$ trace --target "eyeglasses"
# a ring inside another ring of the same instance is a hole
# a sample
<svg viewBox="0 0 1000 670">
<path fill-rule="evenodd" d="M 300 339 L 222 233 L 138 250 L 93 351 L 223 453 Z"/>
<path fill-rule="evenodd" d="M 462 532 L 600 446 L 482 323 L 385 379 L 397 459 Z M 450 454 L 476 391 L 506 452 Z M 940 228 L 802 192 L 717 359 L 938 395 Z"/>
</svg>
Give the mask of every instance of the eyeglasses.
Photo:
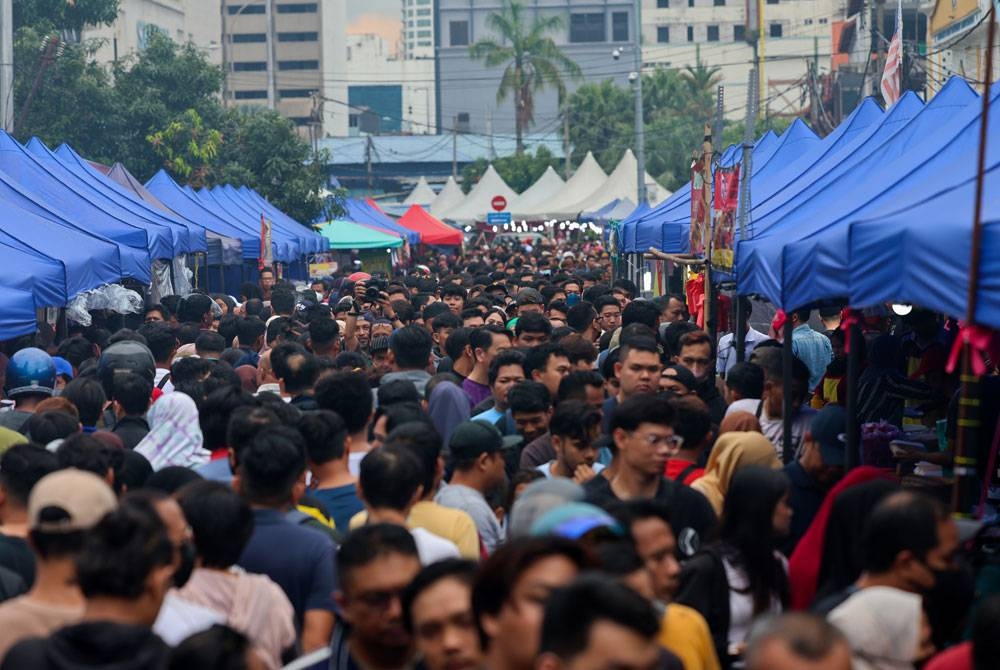
<svg viewBox="0 0 1000 670">
<path fill-rule="evenodd" d="M 649 446 L 663 445 L 675 450 L 679 449 L 683 446 L 684 438 L 678 435 L 664 436 L 649 434 L 643 435 L 635 435 Z"/>
</svg>

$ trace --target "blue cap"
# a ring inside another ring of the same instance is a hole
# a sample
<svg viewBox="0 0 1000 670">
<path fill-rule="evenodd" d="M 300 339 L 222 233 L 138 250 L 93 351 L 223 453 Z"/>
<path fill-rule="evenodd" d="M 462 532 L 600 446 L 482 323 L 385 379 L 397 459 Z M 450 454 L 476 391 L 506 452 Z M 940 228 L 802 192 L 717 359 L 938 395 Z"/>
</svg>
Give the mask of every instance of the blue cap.
<svg viewBox="0 0 1000 670">
<path fill-rule="evenodd" d="M 55 365 L 57 376 L 67 376 L 71 381 L 74 377 L 72 365 L 65 359 L 61 357 L 52 357 L 53 362 Z"/>
</svg>

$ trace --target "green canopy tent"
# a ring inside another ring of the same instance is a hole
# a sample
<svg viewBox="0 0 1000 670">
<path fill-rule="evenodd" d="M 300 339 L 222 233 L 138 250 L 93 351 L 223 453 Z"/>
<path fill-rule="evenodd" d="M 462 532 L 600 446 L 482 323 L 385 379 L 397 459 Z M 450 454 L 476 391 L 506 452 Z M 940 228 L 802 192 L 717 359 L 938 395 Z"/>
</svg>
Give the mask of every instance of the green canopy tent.
<svg viewBox="0 0 1000 670">
<path fill-rule="evenodd" d="M 317 227 L 320 234 L 328 240 L 331 248 L 335 250 L 366 249 L 387 249 L 401 247 L 404 242 L 400 237 L 379 232 L 346 220 L 334 220 Z"/>
</svg>

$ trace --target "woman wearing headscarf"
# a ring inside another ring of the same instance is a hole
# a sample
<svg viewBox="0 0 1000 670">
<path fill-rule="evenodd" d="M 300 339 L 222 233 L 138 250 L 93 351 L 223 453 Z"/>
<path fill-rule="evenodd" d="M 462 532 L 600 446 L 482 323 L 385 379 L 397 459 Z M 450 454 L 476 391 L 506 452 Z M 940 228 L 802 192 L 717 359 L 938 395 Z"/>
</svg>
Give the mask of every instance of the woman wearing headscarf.
<svg viewBox="0 0 1000 670">
<path fill-rule="evenodd" d="M 451 381 L 442 381 L 434 385 L 430 393 L 428 403 L 428 412 L 435 427 L 442 438 L 443 444 L 448 444 L 452 433 L 457 426 L 470 418 L 469 398 L 463 390 Z"/>
<path fill-rule="evenodd" d="M 702 493 L 709 501 L 717 515 L 721 515 L 725 498 L 734 474 L 740 469 L 754 464 L 775 469 L 779 468 L 781 464 L 777 457 L 773 444 L 759 432 L 732 432 L 721 436 L 716 442 L 710 454 L 703 476 L 690 486 Z"/>
<path fill-rule="evenodd" d="M 135 451 L 147 458 L 155 471 L 170 465 L 186 467 L 195 467 L 206 463 L 210 458 L 210 452 L 204 448 L 197 407 L 193 399 L 179 391 L 163 396 L 153 404 L 147 415 L 150 431 L 142 441 L 136 446 Z"/>
<path fill-rule="evenodd" d="M 837 548 L 827 543 L 826 538 L 834 504 L 845 492 L 869 482 L 880 480 L 886 481 L 886 489 L 894 488 L 889 472 L 869 466 L 862 466 L 852 470 L 828 492 L 819 511 L 790 558 L 789 564 L 791 595 L 791 608 L 795 610 L 805 610 L 811 605 L 815 598 L 818 589 L 821 564 L 827 547 L 831 547 L 830 552 L 836 552 Z"/>
<path fill-rule="evenodd" d="M 751 412 L 735 411 L 726 415 L 723 419 L 719 427 L 719 435 L 734 432 L 753 432 L 762 433 L 762 429 L 759 421 Z"/>
<path fill-rule="evenodd" d="M 889 587 L 870 587 L 855 594 L 829 614 L 828 620 L 842 631 L 850 643 L 854 670 L 912 670 L 914 664 L 927 658 L 934 652 L 930 627 L 922 608 L 922 598 L 918 595 Z"/>
</svg>

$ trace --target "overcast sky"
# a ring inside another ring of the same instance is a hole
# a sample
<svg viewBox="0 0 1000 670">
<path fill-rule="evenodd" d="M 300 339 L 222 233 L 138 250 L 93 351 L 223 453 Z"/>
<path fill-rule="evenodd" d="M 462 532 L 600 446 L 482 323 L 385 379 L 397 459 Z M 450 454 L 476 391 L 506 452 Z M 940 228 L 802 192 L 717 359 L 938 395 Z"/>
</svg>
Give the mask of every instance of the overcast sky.
<svg viewBox="0 0 1000 670">
<path fill-rule="evenodd" d="M 399 40 L 402 0 L 347 0 L 348 28 L 348 33 L 376 33 L 382 36 L 393 48 Z"/>
</svg>

